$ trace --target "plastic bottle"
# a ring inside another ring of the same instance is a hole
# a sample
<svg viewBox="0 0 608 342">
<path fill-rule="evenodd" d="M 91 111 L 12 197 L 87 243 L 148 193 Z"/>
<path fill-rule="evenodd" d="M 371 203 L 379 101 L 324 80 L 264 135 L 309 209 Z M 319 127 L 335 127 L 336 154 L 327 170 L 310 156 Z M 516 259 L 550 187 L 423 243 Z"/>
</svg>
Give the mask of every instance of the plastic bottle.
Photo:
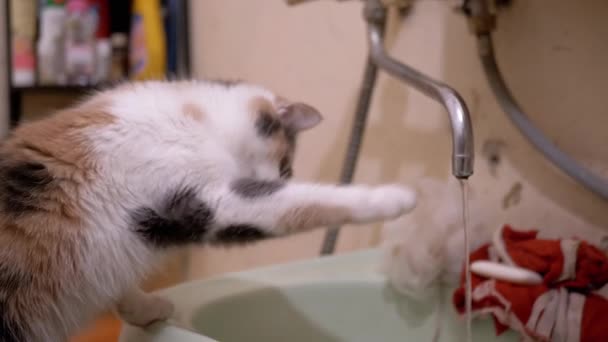
<svg viewBox="0 0 608 342">
<path fill-rule="evenodd" d="M 165 77 L 167 64 L 165 35 L 161 13 L 161 6 L 159 0 L 135 0 L 133 4 L 133 11 L 129 57 L 130 65 L 130 73 L 132 78 L 140 80 L 145 79 L 159 79 Z"/>
<path fill-rule="evenodd" d="M 112 49 L 110 37 L 110 20 L 109 5 L 108 0 L 90 0 L 97 14 L 98 22 L 96 34 L 96 61 L 94 83 L 101 83 L 105 82 L 109 79 L 112 61 Z"/>
<path fill-rule="evenodd" d="M 112 34 L 111 40 L 112 48 L 112 60 L 110 76 L 110 81 L 121 81 L 127 77 L 128 63 L 128 37 L 126 33 L 117 32 Z"/>
<path fill-rule="evenodd" d="M 38 83 L 44 85 L 61 84 L 65 84 L 66 80 L 65 73 L 65 56 L 64 52 L 65 40 L 65 24 L 66 18 L 65 1 L 57 0 L 45 0 L 41 1 L 39 39 L 37 43 L 38 67 Z"/>
<path fill-rule="evenodd" d="M 109 2 L 110 18 L 111 43 L 112 47 L 110 81 L 121 81 L 128 77 L 129 63 L 129 54 L 128 50 L 129 42 L 129 35 L 131 23 L 131 15 L 132 5 L 131 1 L 121 0 L 114 0 Z"/>
<path fill-rule="evenodd" d="M 18 1 L 12 1 L 10 8 L 11 28 L 10 26 L 12 53 L 11 59 L 12 69 L 12 84 L 19 87 L 30 86 L 35 83 L 35 63 L 34 40 L 36 25 L 36 0 L 22 0 Z"/>
<path fill-rule="evenodd" d="M 97 28 L 98 19 L 95 10 L 87 0 L 68 0 L 67 7 L 66 48 L 65 55 L 67 79 L 69 84 L 86 85 L 93 83 L 96 64 L 96 52 L 95 35 Z"/>
</svg>

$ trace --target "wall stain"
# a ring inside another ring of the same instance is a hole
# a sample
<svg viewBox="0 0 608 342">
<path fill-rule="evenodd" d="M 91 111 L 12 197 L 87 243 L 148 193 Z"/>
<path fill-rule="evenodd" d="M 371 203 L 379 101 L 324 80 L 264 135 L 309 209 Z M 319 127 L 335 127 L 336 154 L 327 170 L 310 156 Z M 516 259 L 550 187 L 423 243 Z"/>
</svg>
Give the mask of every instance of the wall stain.
<svg viewBox="0 0 608 342">
<path fill-rule="evenodd" d="M 510 189 L 505 195 L 503 198 L 502 203 L 502 207 L 503 209 L 507 209 L 516 205 L 520 203 L 522 198 L 522 194 L 523 186 L 520 182 L 517 182 L 512 185 Z"/>
</svg>

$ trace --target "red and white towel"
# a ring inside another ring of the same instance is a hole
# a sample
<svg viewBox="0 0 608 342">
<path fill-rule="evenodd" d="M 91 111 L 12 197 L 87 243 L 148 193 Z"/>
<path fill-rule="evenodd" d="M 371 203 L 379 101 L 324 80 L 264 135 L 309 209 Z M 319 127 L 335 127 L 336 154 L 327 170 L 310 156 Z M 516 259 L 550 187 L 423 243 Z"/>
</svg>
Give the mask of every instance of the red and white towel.
<svg viewBox="0 0 608 342">
<path fill-rule="evenodd" d="M 487 278 L 472 274 L 472 315 L 489 314 L 493 315 L 497 336 L 509 328 L 519 331 L 526 339 L 540 341 L 575 342 L 608 341 L 608 258 L 600 249 L 584 241 L 576 239 L 564 239 L 554 240 L 537 238 L 538 231 L 517 231 L 508 226 L 503 226 L 493 244 L 486 244 L 470 254 L 471 263 L 478 260 L 487 260 L 525 268 L 538 273 L 543 277 L 543 283 L 538 285 L 519 285 Z M 464 314 L 465 306 L 464 273 L 460 285 L 453 295 L 453 302 L 459 312 Z"/>
</svg>

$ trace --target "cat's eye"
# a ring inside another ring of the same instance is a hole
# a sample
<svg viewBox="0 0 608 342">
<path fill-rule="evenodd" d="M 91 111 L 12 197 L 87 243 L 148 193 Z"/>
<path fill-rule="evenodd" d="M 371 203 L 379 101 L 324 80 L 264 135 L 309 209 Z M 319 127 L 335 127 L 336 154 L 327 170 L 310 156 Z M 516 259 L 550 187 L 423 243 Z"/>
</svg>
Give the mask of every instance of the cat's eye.
<svg viewBox="0 0 608 342">
<path fill-rule="evenodd" d="M 284 179 L 288 179 L 292 177 L 293 176 L 293 172 L 291 168 L 287 168 L 287 169 L 281 171 L 280 177 Z"/>
<path fill-rule="evenodd" d="M 290 159 L 286 156 L 280 159 L 279 168 L 280 177 L 286 179 L 291 178 L 293 174 L 293 171 L 291 166 Z"/>
</svg>

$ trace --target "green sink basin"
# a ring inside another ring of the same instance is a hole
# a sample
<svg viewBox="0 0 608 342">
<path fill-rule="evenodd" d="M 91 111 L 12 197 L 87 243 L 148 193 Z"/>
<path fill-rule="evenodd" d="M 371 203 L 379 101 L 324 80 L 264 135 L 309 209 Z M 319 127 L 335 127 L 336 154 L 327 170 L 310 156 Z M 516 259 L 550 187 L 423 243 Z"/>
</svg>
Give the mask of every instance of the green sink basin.
<svg viewBox="0 0 608 342">
<path fill-rule="evenodd" d="M 398 295 L 386 284 L 386 280 L 377 270 L 381 254 L 376 249 L 361 252 L 282 265 L 201 281 L 184 284 L 165 290 L 162 294 L 174 302 L 176 309 L 175 317 L 169 322 L 159 324 L 146 330 L 124 325 L 120 342 L 219 341 L 223 342 L 260 341 L 269 342 L 288 341 L 292 342 L 385 341 L 464 341 L 464 321 L 454 313 L 451 303 L 452 289 L 437 290 L 437 296 L 428 301 L 417 301 Z M 491 320 L 484 319 L 473 322 L 474 341 L 518 341 L 518 336 L 512 332 L 499 337 L 495 336 Z"/>
</svg>

